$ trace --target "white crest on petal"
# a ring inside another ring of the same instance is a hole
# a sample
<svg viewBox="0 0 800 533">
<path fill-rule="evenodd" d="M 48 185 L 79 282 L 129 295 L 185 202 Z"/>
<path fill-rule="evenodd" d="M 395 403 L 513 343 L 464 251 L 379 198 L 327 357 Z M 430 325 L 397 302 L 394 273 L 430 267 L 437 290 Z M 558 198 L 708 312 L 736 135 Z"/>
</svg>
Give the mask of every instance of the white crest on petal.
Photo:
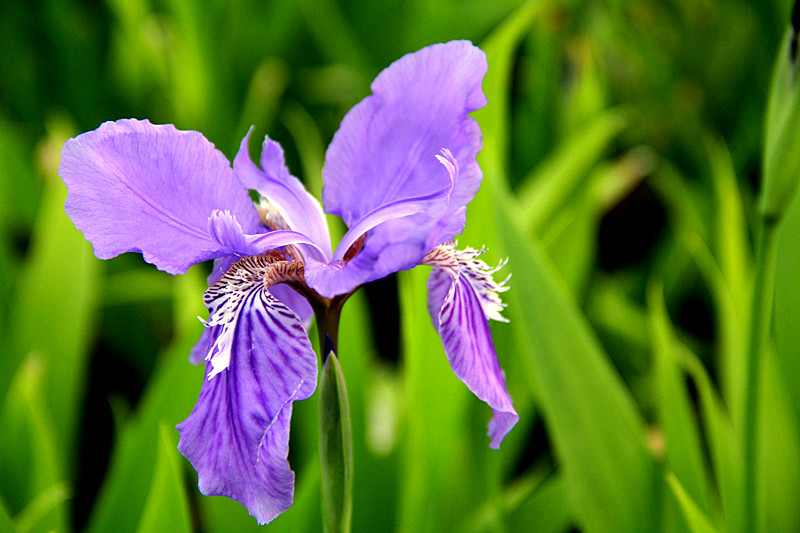
<svg viewBox="0 0 800 533">
<path fill-rule="evenodd" d="M 200 321 L 207 327 L 221 326 L 222 330 L 217 336 L 205 359 L 211 362 L 212 369 L 208 376 L 209 380 L 229 367 L 233 340 L 244 301 L 251 296 L 261 297 L 266 307 L 275 312 L 274 316 L 281 321 L 299 320 L 297 315 L 266 290 L 269 286 L 292 280 L 298 273 L 299 263 L 284 261 L 269 255 L 250 256 L 235 262 L 219 280 L 206 290 L 203 296 L 204 304 L 209 311 L 209 319 Z"/>
<path fill-rule="evenodd" d="M 479 258 L 487 250 L 483 248 L 479 250 L 468 247 L 462 250 L 456 250 L 457 242 L 439 245 L 424 257 L 422 264 L 443 268 L 455 281 L 460 276 L 464 276 L 475 290 L 484 313 L 487 318 L 508 323 L 508 320 L 500 314 L 506 305 L 501 299 L 498 293 L 503 292 L 509 289 L 508 282 L 511 277 L 510 273 L 502 282 L 497 282 L 493 279 L 493 275 L 507 264 L 507 259 L 503 259 L 496 267 L 492 268 Z M 450 300 L 456 284 L 452 283 L 446 301 Z"/>
</svg>

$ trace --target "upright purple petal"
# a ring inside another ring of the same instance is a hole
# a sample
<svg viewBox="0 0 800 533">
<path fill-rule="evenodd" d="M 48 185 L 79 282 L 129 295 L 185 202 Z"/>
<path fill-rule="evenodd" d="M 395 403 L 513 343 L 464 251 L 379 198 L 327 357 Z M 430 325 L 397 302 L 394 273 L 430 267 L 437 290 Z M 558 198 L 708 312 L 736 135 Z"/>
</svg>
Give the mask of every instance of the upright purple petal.
<svg viewBox="0 0 800 533">
<path fill-rule="evenodd" d="M 408 197 L 428 195 L 446 186 L 449 179 L 448 173 L 435 158 L 443 148 L 449 149 L 461 167 L 460 180 L 455 184 L 453 209 L 470 201 L 480 185 L 481 173 L 475 158 L 481 147 L 481 134 L 476 122 L 467 114 L 484 106 L 487 101 L 480 87 L 487 68 L 485 53 L 466 41 L 454 41 L 444 44 L 437 44 L 405 56 L 391 65 L 378 76 L 371 86 L 373 94 L 358 104 L 347 114 L 327 151 L 324 172 L 323 199 L 327 212 L 341 216 L 349 226 L 369 212 L 381 205 Z"/>
<path fill-rule="evenodd" d="M 122 120 L 103 124 L 97 129 L 68 140 L 63 147 L 59 172 L 69 191 L 65 211 L 93 245 L 97 258 L 106 259 L 128 251 L 142 252 L 145 260 L 172 274 L 184 273 L 192 264 L 226 254 L 218 242 L 209 233 L 209 218 L 215 210 L 228 210 L 247 233 L 257 233 L 258 216 L 246 190 L 236 178 L 227 159 L 198 132 L 177 130 L 171 125 L 154 125 L 146 121 Z"/>
<path fill-rule="evenodd" d="M 361 252 L 346 268 L 351 278 L 367 281 L 416 265 L 432 247 L 452 238 L 463 230 L 463 208 L 474 196 L 480 185 L 482 174 L 475 158 L 482 145 L 480 128 L 468 114 L 487 103 L 480 86 L 487 69 L 485 54 L 469 42 L 456 41 L 425 48 L 398 60 L 379 75 L 372 85 L 373 94 L 354 107 L 344 119 L 327 152 L 324 173 L 323 199 L 327 211 L 342 217 L 351 228 L 370 212 L 384 205 L 411 197 L 428 196 L 452 184 L 448 202 L 439 205 L 436 213 L 429 212 L 388 220 L 371 229 Z"/>
<path fill-rule="evenodd" d="M 435 265 L 428 279 L 428 306 L 433 322 L 441 337 L 447 357 L 454 372 L 476 396 L 491 407 L 494 415 L 488 426 L 491 448 L 498 448 L 504 438 L 519 419 L 505 385 L 504 374 L 498 362 L 488 323 L 489 318 L 502 319 L 499 314 L 502 304 L 494 291 L 505 289 L 504 284 L 493 283 L 491 272 L 482 261 L 473 261 L 477 255 L 474 250 L 467 250 L 461 258 L 449 257 L 439 257 L 434 260 L 428 259 L 427 264 Z"/>
<path fill-rule="evenodd" d="M 223 495 L 239 500 L 261 524 L 269 522 L 289 507 L 293 502 L 294 477 L 287 460 L 292 402 L 309 397 L 315 389 L 317 360 L 302 326 L 296 315 L 261 288 L 249 291 L 237 309 L 236 321 L 230 340 L 230 361 L 227 367 L 203 383 L 198 403 L 188 418 L 177 427 L 180 432 L 179 451 L 190 460 L 198 473 L 200 491 L 207 495 Z M 215 342 L 223 332 L 222 324 L 212 327 L 212 338 Z M 207 374 L 214 374 L 211 360 L 207 364 Z"/>
<path fill-rule="evenodd" d="M 329 259 L 331 254 L 330 236 L 324 214 L 318 200 L 309 194 L 301 182 L 290 174 L 286 166 L 283 151 L 279 144 L 266 137 L 263 144 L 261 158 L 261 170 L 251 160 L 248 149 L 249 131 L 240 145 L 240 149 L 234 160 L 234 170 L 245 187 L 259 192 L 279 213 L 290 229 L 304 234 L 311 238 L 324 254 L 320 259 Z"/>
</svg>

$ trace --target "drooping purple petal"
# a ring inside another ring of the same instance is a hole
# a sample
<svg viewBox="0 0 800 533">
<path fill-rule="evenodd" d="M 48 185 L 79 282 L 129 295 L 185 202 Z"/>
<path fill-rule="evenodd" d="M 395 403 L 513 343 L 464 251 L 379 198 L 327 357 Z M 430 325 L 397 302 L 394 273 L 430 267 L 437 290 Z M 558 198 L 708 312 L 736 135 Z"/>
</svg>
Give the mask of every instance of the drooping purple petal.
<svg viewBox="0 0 800 533">
<path fill-rule="evenodd" d="M 230 340 L 230 361 L 227 367 L 203 383 L 198 403 L 188 418 L 176 427 L 180 432 L 179 451 L 191 461 L 199 476 L 199 488 L 203 494 L 228 496 L 241 502 L 261 524 L 269 522 L 289 507 L 293 501 L 294 475 L 287 462 L 290 418 L 293 401 L 308 398 L 316 387 L 316 359 L 306 334 L 296 315 L 259 287 L 248 292 L 238 308 L 235 327 Z M 223 325 L 214 325 L 210 339 L 215 339 L 222 335 Z M 212 361 L 207 362 L 207 374 L 213 375 Z"/>
<path fill-rule="evenodd" d="M 234 170 L 244 186 L 249 189 L 256 190 L 276 208 L 290 229 L 305 234 L 315 242 L 323 254 L 319 259 L 329 259 L 331 254 L 330 236 L 324 214 L 318 200 L 309 194 L 301 182 L 290 174 L 286 166 L 283 151 L 280 145 L 266 137 L 262 147 L 261 170 L 255 165 L 249 155 L 248 144 L 250 131 L 240 144 L 240 149 L 234 160 Z"/>
<path fill-rule="evenodd" d="M 268 292 L 296 314 L 307 331 L 310 326 L 314 313 L 306 298 L 286 284 L 279 284 L 268 287 Z M 215 340 L 212 332 L 216 329 L 208 327 L 203 329 L 201 336 L 190 351 L 189 360 L 192 364 L 200 364 L 207 356 Z M 211 286 L 221 278 L 240 257 L 232 255 L 228 255 L 214 260 L 214 268 L 208 278 L 208 285 Z"/>
<path fill-rule="evenodd" d="M 68 140 L 62 150 L 59 172 L 69 191 L 65 206 L 67 214 L 93 245 L 97 258 L 106 259 L 128 251 L 142 252 L 145 260 L 172 274 L 183 273 L 193 264 L 226 254 L 209 232 L 208 218 L 216 210 L 228 210 L 247 233 L 257 233 L 258 216 L 246 190 L 236 178 L 227 159 L 198 132 L 177 130 L 171 125 L 154 125 L 146 121 L 120 120 L 102 124 L 99 128 Z"/>
<path fill-rule="evenodd" d="M 486 286 L 504 288 L 503 284 L 487 283 L 483 277 L 488 270 L 470 272 L 461 261 L 431 261 L 427 264 L 435 265 L 428 279 L 428 307 L 434 325 L 440 334 L 446 354 L 454 372 L 476 396 L 491 407 L 494 415 L 488 426 L 492 448 L 498 448 L 504 438 L 519 419 L 506 388 L 504 374 L 498 362 L 488 323 L 489 318 L 500 318 L 499 311 L 502 305 L 494 292 Z"/>
</svg>

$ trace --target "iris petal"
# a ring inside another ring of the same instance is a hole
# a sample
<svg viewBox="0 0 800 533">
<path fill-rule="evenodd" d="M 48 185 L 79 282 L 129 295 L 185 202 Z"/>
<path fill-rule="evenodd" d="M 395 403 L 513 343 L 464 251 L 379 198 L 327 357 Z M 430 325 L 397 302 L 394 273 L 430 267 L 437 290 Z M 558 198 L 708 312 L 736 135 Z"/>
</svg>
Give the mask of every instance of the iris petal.
<svg viewBox="0 0 800 533">
<path fill-rule="evenodd" d="M 506 388 L 504 374 L 498 362 L 488 323 L 489 318 L 500 318 L 499 311 L 503 306 L 495 292 L 505 289 L 504 285 L 491 282 L 490 271 L 481 260 L 468 265 L 466 261 L 474 261 L 474 250 L 467 250 L 460 262 L 452 251 L 449 257 L 444 254 L 434 261 L 427 261 L 435 267 L 428 278 L 428 306 L 433 322 L 441 337 L 449 361 L 454 372 L 478 398 L 487 403 L 492 409 L 494 416 L 488 427 L 492 448 L 498 448 L 506 435 L 519 419 Z"/>
<path fill-rule="evenodd" d="M 319 259 L 329 258 L 331 253 L 330 237 L 324 214 L 318 200 L 309 194 L 301 182 L 290 174 L 286 166 L 283 151 L 280 145 L 267 137 L 263 144 L 261 158 L 261 170 L 254 164 L 249 155 L 248 146 L 250 131 L 241 142 L 239 151 L 234 160 L 234 170 L 245 187 L 257 191 L 271 203 L 278 210 L 290 229 L 300 232 L 310 237 L 318 247 L 322 255 Z"/>
<path fill-rule="evenodd" d="M 353 279 L 372 280 L 416 265 L 432 247 L 452 238 L 463 230 L 463 209 L 478 190 L 483 175 L 475 159 L 482 145 L 481 131 L 469 113 L 487 104 L 480 86 L 487 67 L 485 54 L 466 40 L 429 46 L 398 60 L 380 74 L 372 84 L 373 94 L 358 104 L 347 114 L 327 151 L 324 173 L 323 201 L 327 211 L 342 217 L 351 228 L 369 213 L 385 205 L 408 198 L 430 195 L 453 184 L 448 200 L 440 204 L 439 211 L 388 220 L 371 230 L 361 253 L 344 270 L 356 269 L 347 275 Z M 437 158 L 442 149 L 447 149 L 443 157 Z"/>
<path fill-rule="evenodd" d="M 310 238 L 299 232 L 288 230 L 280 230 L 251 234 L 246 234 L 236 218 L 228 211 L 217 211 L 212 212 L 208 222 L 208 232 L 217 243 L 221 251 L 225 251 L 225 255 L 236 255 L 242 257 L 250 255 L 259 255 L 269 250 L 292 244 L 303 244 L 320 253 L 323 253 Z"/>
<path fill-rule="evenodd" d="M 68 140 L 63 147 L 59 172 L 69 191 L 65 211 L 93 245 L 98 258 L 107 259 L 128 251 L 142 252 L 145 260 L 172 274 L 184 273 L 192 264 L 225 255 L 225 251 L 209 233 L 208 219 L 214 210 L 229 210 L 246 233 L 256 233 L 259 219 L 246 190 L 236 178 L 227 159 L 198 132 L 180 131 L 169 125 L 153 125 L 147 121 L 121 120 L 102 124 L 98 129 Z"/>
<path fill-rule="evenodd" d="M 467 115 L 487 104 L 480 84 L 487 69 L 485 53 L 466 41 L 454 41 L 428 47 L 400 59 L 383 71 L 371 85 L 373 94 L 358 104 L 347 114 L 327 151 L 324 171 L 323 201 L 327 212 L 341 216 L 349 226 L 377 207 L 407 197 L 428 195 L 446 186 L 450 176 L 434 158 L 442 148 L 448 148 L 461 165 L 461 175 L 454 192 L 455 201 L 464 206 L 470 201 L 480 185 L 481 174 L 475 158 L 481 146 L 481 136 L 477 123 Z"/>
<path fill-rule="evenodd" d="M 354 259 L 348 261 L 344 260 L 353 245 L 366 236 L 367 232 L 388 222 L 395 222 L 399 219 L 410 218 L 404 225 L 416 225 L 419 221 L 428 222 L 433 219 L 428 213 L 435 213 L 447 202 L 452 191 L 452 184 L 427 196 L 410 198 L 391 202 L 381 206 L 367 214 L 351 226 L 338 245 L 331 262 L 327 263 L 310 260 L 306 262 L 305 277 L 308 285 L 324 297 L 332 297 L 350 292 L 362 284 L 385 276 L 398 270 L 411 268 L 419 263 L 421 247 L 412 245 L 401 239 L 383 243 L 387 246 L 379 250 L 370 242 L 365 248 L 357 251 Z"/>
<path fill-rule="evenodd" d="M 293 499 L 294 475 L 288 464 L 289 423 L 293 401 L 306 398 L 312 394 L 316 385 L 317 360 L 300 321 L 295 314 L 261 288 L 255 288 L 247 293 L 237 309 L 237 319 L 229 341 L 230 361 L 228 367 L 204 382 L 197 404 L 188 418 L 177 427 L 180 432 L 179 450 L 193 465 L 198 473 L 200 491 L 207 495 L 223 495 L 239 500 L 260 523 L 267 523 L 290 507 Z M 208 344 L 217 341 L 222 333 L 223 325 L 214 325 Z M 212 360 L 207 365 L 207 373 L 213 373 Z"/>
</svg>

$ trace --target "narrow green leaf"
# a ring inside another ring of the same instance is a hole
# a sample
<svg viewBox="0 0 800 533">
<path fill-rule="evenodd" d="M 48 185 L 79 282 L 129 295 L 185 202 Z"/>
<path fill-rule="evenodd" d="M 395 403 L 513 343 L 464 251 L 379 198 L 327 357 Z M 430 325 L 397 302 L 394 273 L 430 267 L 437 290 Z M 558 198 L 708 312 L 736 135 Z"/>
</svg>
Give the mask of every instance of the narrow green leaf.
<svg viewBox="0 0 800 533">
<path fill-rule="evenodd" d="M 673 495 L 677 500 L 684 518 L 689 526 L 692 533 L 717 533 L 717 529 L 712 524 L 675 475 L 671 473 L 667 473 L 666 479 Z"/>
<path fill-rule="evenodd" d="M 650 327 L 656 364 L 656 376 L 658 387 L 658 403 L 659 419 L 665 442 L 667 462 L 677 480 L 681 480 L 681 488 L 703 510 L 709 510 L 710 501 L 708 469 L 703 456 L 703 445 L 690 396 L 685 383 L 684 374 L 680 364 L 679 346 L 668 316 L 661 287 L 653 284 L 648 290 L 648 305 L 650 312 Z"/>
<path fill-rule="evenodd" d="M 525 273 L 516 277 L 512 290 L 506 293 L 509 304 L 507 313 L 528 350 L 535 389 L 558 457 L 563 469 L 568 492 L 578 520 L 587 531 L 652 531 L 655 527 L 658 506 L 655 462 L 645 446 L 644 425 L 626 389 L 613 370 L 580 311 L 536 242 L 527 240 L 513 221 L 513 205 L 496 193 L 496 214 L 504 246 L 510 257 L 509 264 Z"/>
<path fill-rule="evenodd" d="M 69 135 L 66 123 L 54 122 L 48 137 L 42 145 L 40 154 L 44 179 L 44 190 L 32 237 L 31 249 L 21 272 L 10 306 L 10 348 L 0 360 L 0 396 L 5 391 L 8 381 L 22 358 L 35 352 L 47 369 L 48 382 L 44 389 L 56 432 L 67 461 L 72 457 L 84 387 L 89 342 L 91 337 L 97 299 L 98 261 L 94 258 L 89 244 L 64 213 L 64 202 L 68 191 L 56 173 L 61 146 Z"/>
<path fill-rule="evenodd" d="M 539 533 L 562 533 L 569 530 L 573 520 L 565 481 L 562 475 L 554 474 L 544 481 L 531 495 L 509 514 L 506 521 L 509 531 L 513 533 L 528 533 L 532 531 Z"/>
<path fill-rule="evenodd" d="M 319 384 L 320 420 L 320 466 L 322 478 L 323 522 L 327 533 L 346 533 L 350 531 L 352 511 L 353 468 L 352 433 L 349 406 L 344 377 L 334 351 L 326 346 L 327 357 L 323 366 Z"/>
<path fill-rule="evenodd" d="M 192 268 L 188 273 L 173 280 L 175 308 L 175 340 L 161 356 L 136 411 L 118 432 L 107 475 L 90 518 L 86 531 L 90 533 L 133 533 L 139 521 L 150 488 L 158 447 L 159 425 L 163 422 L 174 425 L 187 417 L 195 404 L 203 379 L 203 368 L 189 364 L 187 360 L 190 349 L 201 333 L 201 327 L 195 317 L 203 313 L 201 295 L 206 286 L 202 271 Z"/>
<path fill-rule="evenodd" d="M 438 334 L 432 325 L 426 303 L 426 281 L 428 269 L 420 267 L 398 274 L 398 289 L 400 297 L 402 354 L 405 399 L 402 450 L 398 532 L 413 533 L 420 531 L 452 531 L 462 525 L 463 517 L 473 508 L 467 503 L 481 498 L 474 493 L 482 489 L 474 482 L 475 468 L 470 466 L 470 450 L 478 446 L 488 446 L 485 425 L 490 416 L 490 410 L 469 395 L 469 391 L 454 375 L 449 365 Z M 466 432 L 467 421 L 478 419 L 482 427 L 481 434 Z M 473 415 L 470 409 L 471 401 L 480 414 Z"/>
<path fill-rule="evenodd" d="M 306 20 L 308 29 L 318 46 L 329 62 L 341 62 L 365 68 L 369 63 L 364 51 L 364 46 L 359 46 L 357 33 L 353 31 L 339 4 L 331 0 L 302 0 L 299 4 L 302 13 Z"/>
<path fill-rule="evenodd" d="M 46 362 L 36 355 L 32 355 L 25 359 L 13 377 L 0 419 L 3 423 L 4 430 L 0 434 L 0 469 L 3 473 L 2 486 L 6 492 L 13 509 L 22 509 L 15 519 L 17 530 L 35 533 L 49 531 L 54 528 L 65 531 L 68 526 L 67 500 L 68 492 L 63 454 L 53 427 L 51 412 L 47 410 L 45 384 L 47 380 Z"/>
<path fill-rule="evenodd" d="M 237 128 L 233 131 L 237 135 L 243 135 L 252 125 L 255 131 L 251 136 L 251 141 L 257 146 L 261 147 L 263 135 L 257 135 L 258 132 L 270 131 L 276 117 L 281 99 L 290 80 L 288 69 L 284 62 L 277 58 L 266 58 L 256 69 L 252 76 Z M 236 153 L 238 149 L 238 143 L 233 148 L 232 153 Z M 256 158 L 260 157 L 260 153 L 256 152 Z"/>
<path fill-rule="evenodd" d="M 800 427 L 795 417 L 788 392 L 789 387 L 779 367 L 773 350 L 767 350 L 763 363 L 760 404 L 758 410 L 759 437 L 757 465 L 759 469 L 757 477 L 759 481 L 756 491 L 756 496 L 760 519 L 759 528 L 760 532 L 785 531 L 800 531 L 800 509 L 796 504 L 800 499 Z"/>
<path fill-rule="evenodd" d="M 213 34 L 208 26 L 214 22 L 205 19 L 206 11 L 194 9 L 194 3 L 188 0 L 169 0 L 164 4 L 170 16 L 171 26 L 170 39 L 164 49 L 168 57 L 169 77 L 169 95 L 171 106 L 171 115 L 176 117 L 175 122 L 182 129 L 192 129 L 207 131 L 203 126 L 209 123 L 209 118 L 216 110 L 212 107 L 212 102 L 224 103 L 215 97 L 219 86 L 213 82 L 214 62 L 209 59 L 214 47 L 209 37 Z"/>
<path fill-rule="evenodd" d="M 12 523 L 11 517 L 7 507 L 4 501 L 0 498 L 0 533 L 19 533 L 14 527 Z"/>
<path fill-rule="evenodd" d="M 497 522 L 496 513 L 510 514 L 516 511 L 536 493 L 552 470 L 539 468 L 512 483 L 497 496 L 486 501 L 466 517 L 463 526 L 458 529 L 462 531 L 478 533 L 478 532 L 491 531 Z"/>
<path fill-rule="evenodd" d="M 481 165 L 485 174 L 492 176 L 505 176 L 504 169 L 510 152 L 509 131 L 511 77 L 515 52 L 526 33 L 530 30 L 532 21 L 542 10 L 546 3 L 540 1 L 528 0 L 482 42 L 480 46 L 487 55 L 489 69 L 482 86 L 490 104 L 474 114 L 484 133 L 484 145 L 481 154 Z"/>
<path fill-rule="evenodd" d="M 714 193 L 715 217 L 714 226 L 716 238 L 714 249 L 723 276 L 727 283 L 736 307 L 746 316 L 750 298 L 749 294 L 753 266 L 750 248 L 747 220 L 738 183 L 729 151 L 723 141 L 718 139 L 708 139 L 707 148 L 711 165 L 711 174 Z"/>
<path fill-rule="evenodd" d="M 550 222 L 569 197 L 585 182 L 593 166 L 597 164 L 613 139 L 620 133 L 627 123 L 624 113 L 617 108 L 600 114 L 583 127 L 561 142 L 558 148 L 528 176 L 520 187 L 518 194 L 524 218 L 523 227 L 528 228 L 535 233 L 539 233 L 546 224 Z"/>
<path fill-rule="evenodd" d="M 792 24 L 786 29 L 775 65 L 769 94 L 766 117 L 763 156 L 763 181 L 759 208 L 766 218 L 781 218 L 794 195 L 800 178 L 800 119 L 800 84 L 797 79 L 797 57 L 790 58 L 791 50 L 797 51 L 797 29 Z"/>
<path fill-rule="evenodd" d="M 137 533 L 156 533 L 166 531 L 178 533 L 190 533 L 192 530 L 180 456 L 177 451 L 177 441 L 174 437 L 175 430 L 162 422 L 159 427 L 158 449 L 156 453 L 156 460 L 152 478 L 152 482 L 145 506 L 137 528 Z"/>
<path fill-rule="evenodd" d="M 800 302 L 800 281 L 797 274 L 800 270 L 800 199 L 796 198 L 790 205 L 781 228 L 778 243 L 778 255 L 776 268 L 774 324 L 776 347 L 776 355 L 787 382 L 795 384 L 800 383 L 800 315 L 797 311 L 797 302 Z M 788 390 L 793 402 L 796 417 L 800 420 L 800 386 L 791 386 Z"/>
<path fill-rule="evenodd" d="M 743 473 L 741 449 L 739 446 L 738 437 L 728 414 L 705 368 L 695 355 L 684 347 L 682 363 L 686 371 L 692 378 L 697 388 L 703 426 L 709 448 L 714 475 L 721 500 L 726 529 L 730 533 L 741 532 L 742 518 L 743 494 L 741 490 L 741 481 Z"/>
<path fill-rule="evenodd" d="M 52 525 L 52 517 L 59 514 L 63 514 L 70 495 L 68 488 L 65 483 L 57 483 L 44 491 L 32 500 L 18 515 L 14 517 L 14 528 L 19 533 L 30 533 L 51 531 Z"/>
</svg>

